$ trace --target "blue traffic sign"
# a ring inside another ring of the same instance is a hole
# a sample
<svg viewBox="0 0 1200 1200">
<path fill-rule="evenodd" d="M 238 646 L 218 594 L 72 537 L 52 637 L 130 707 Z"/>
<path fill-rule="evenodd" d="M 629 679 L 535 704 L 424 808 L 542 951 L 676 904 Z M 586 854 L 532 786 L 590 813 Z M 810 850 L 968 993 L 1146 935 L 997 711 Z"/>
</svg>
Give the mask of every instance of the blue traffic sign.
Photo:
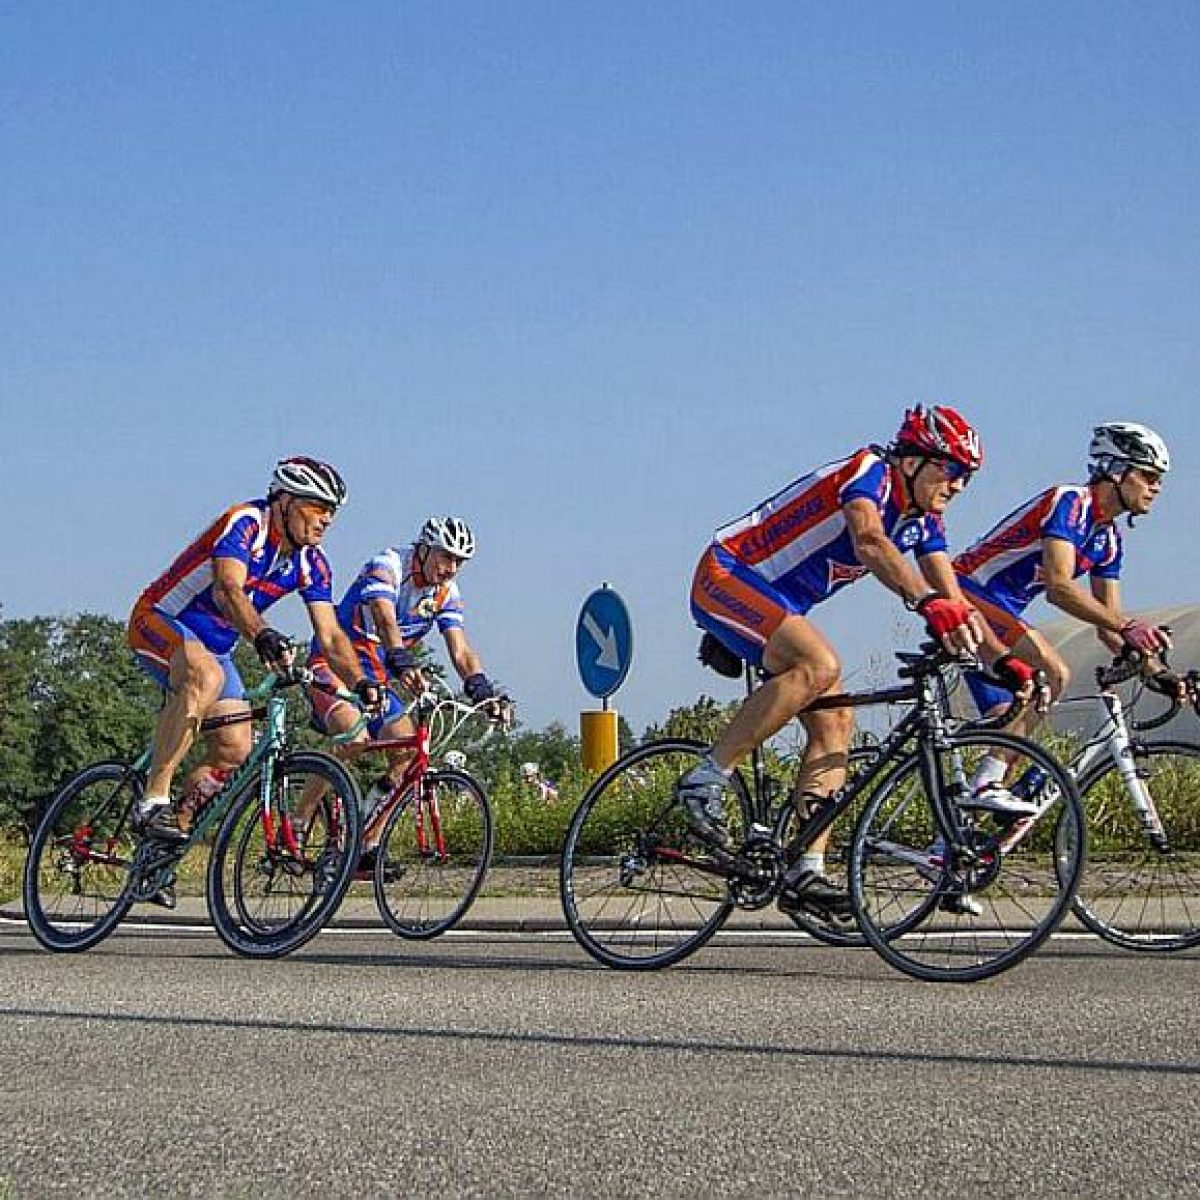
<svg viewBox="0 0 1200 1200">
<path fill-rule="evenodd" d="M 585 689 L 597 698 L 605 698 L 613 694 L 625 680 L 631 664 L 633 647 L 632 628 L 627 608 L 618 594 L 606 585 L 591 594 L 584 602 L 576 627 L 576 650 L 579 672 Z"/>
</svg>

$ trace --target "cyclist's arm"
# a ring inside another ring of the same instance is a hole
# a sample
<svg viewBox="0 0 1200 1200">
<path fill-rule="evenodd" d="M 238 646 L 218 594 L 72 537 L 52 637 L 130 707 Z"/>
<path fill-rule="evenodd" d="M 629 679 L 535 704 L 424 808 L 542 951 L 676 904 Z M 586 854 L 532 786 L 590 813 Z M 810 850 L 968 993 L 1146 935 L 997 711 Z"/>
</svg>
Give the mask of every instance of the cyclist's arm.
<svg viewBox="0 0 1200 1200">
<path fill-rule="evenodd" d="M 878 508 L 871 500 L 855 497 L 842 506 L 848 530 L 858 561 L 886 587 L 907 602 L 914 603 L 933 590 L 925 578 L 912 567 L 887 535 Z"/>
<path fill-rule="evenodd" d="M 397 621 L 395 604 L 388 599 L 379 598 L 368 601 L 368 608 L 377 634 L 386 650 L 402 650 L 404 646 L 404 639 Z M 412 694 L 418 694 L 425 689 L 425 680 L 419 668 L 415 666 L 404 670 L 396 677 L 401 689 Z"/>
<path fill-rule="evenodd" d="M 214 602 L 221 613 L 243 637 L 251 641 L 266 627 L 266 623 L 250 601 L 245 589 L 248 572 L 247 565 L 239 559 L 227 557 L 217 557 L 212 560 L 213 576 L 212 590 Z"/>
<path fill-rule="evenodd" d="M 1065 539 L 1046 537 L 1042 543 L 1042 567 L 1045 584 L 1045 595 L 1048 602 L 1074 618 L 1094 626 L 1097 630 L 1119 635 L 1125 620 L 1119 607 L 1110 607 L 1108 601 L 1116 598 L 1115 593 L 1105 593 L 1105 599 L 1097 598 L 1096 584 L 1116 582 L 1093 579 L 1091 595 L 1075 583 L 1076 547 Z"/>
<path fill-rule="evenodd" d="M 482 673 L 483 667 L 480 657 L 470 644 L 463 630 L 457 627 L 452 627 L 442 631 L 448 654 L 456 671 L 464 681 L 471 676 Z"/>
<path fill-rule="evenodd" d="M 954 600 L 974 607 L 969 596 L 962 591 L 949 554 L 943 551 L 935 551 L 918 558 L 918 566 L 927 583 L 940 594 Z M 1008 653 L 1008 649 L 992 630 L 984 618 L 977 611 L 970 625 L 977 639 L 977 654 L 986 662 L 991 663 Z"/>
<path fill-rule="evenodd" d="M 1090 583 L 1092 596 L 1107 609 L 1114 614 L 1121 614 L 1120 587 L 1118 580 L 1091 576 Z M 1102 644 L 1113 654 L 1119 654 L 1124 648 L 1124 643 L 1121 637 L 1107 629 L 1097 628 L 1097 635 Z"/>
<path fill-rule="evenodd" d="M 307 607 L 311 623 L 322 652 L 333 669 L 349 689 L 353 689 L 363 676 L 363 672 L 352 644 L 337 620 L 336 609 L 332 603 L 312 602 Z"/>
</svg>

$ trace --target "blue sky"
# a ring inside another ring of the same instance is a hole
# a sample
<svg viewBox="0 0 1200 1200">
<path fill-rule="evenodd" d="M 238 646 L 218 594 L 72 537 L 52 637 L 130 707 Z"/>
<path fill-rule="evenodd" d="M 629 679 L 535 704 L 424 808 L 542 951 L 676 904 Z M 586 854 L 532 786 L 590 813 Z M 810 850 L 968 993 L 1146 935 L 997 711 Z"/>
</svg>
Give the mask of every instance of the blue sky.
<svg viewBox="0 0 1200 1200">
<path fill-rule="evenodd" d="M 630 604 L 637 650 L 630 678 L 614 702 L 637 727 L 706 690 L 729 694 L 697 666 L 686 598 L 692 568 L 712 529 L 816 464 L 888 436 L 912 399 L 955 402 L 981 428 L 990 461 L 950 516 L 951 538 L 964 543 L 1040 486 L 1080 478 L 1088 430 L 1097 419 L 1142 419 L 1168 436 L 1178 465 L 1156 511 L 1129 538 L 1126 594 L 1131 608 L 1198 600 L 1191 550 L 1200 338 L 1200 10 L 1194 4 L 1028 3 L 120 3 L 7 4 L 0 12 L 0 378 L 6 552 L 0 599 L 6 617 L 94 610 L 118 615 L 202 525 L 229 504 L 257 494 L 280 453 L 308 452 L 333 460 L 349 478 L 353 500 L 327 542 L 341 584 L 379 547 L 408 540 L 427 512 L 457 512 L 474 523 L 482 549 L 462 578 L 474 641 L 536 727 L 591 705 L 574 672 L 574 625 L 583 596 L 608 580 Z M 879 677 L 881 656 L 917 626 L 870 580 L 818 613 L 858 681 Z M 304 613 L 294 600 L 277 610 L 282 627 L 300 630 Z"/>
</svg>

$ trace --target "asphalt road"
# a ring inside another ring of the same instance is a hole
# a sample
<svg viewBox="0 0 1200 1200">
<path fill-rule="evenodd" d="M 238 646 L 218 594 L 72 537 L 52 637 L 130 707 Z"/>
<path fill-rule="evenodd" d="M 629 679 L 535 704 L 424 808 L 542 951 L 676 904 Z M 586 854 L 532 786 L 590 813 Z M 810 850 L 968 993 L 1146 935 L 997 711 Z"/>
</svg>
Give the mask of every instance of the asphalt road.
<svg viewBox="0 0 1200 1200">
<path fill-rule="evenodd" d="M 1059 941 L 997 981 L 963 987 L 921 985 L 893 973 L 867 951 L 839 951 L 772 938 L 716 943 L 682 966 L 648 976 L 607 972 L 561 937 L 472 935 L 411 947 L 382 934 L 326 933 L 302 953 L 279 963 L 238 961 L 210 934 L 123 932 L 87 956 L 53 956 L 39 950 L 19 926 L 0 924 L 0 1197 L 58 1195 L 316 1196 L 330 1193 L 613 1196 L 957 1194 L 970 1187 L 995 1196 L 1200 1194 L 1200 1058 L 1196 1037 L 1200 957 L 1141 958 L 1084 940 Z"/>
</svg>

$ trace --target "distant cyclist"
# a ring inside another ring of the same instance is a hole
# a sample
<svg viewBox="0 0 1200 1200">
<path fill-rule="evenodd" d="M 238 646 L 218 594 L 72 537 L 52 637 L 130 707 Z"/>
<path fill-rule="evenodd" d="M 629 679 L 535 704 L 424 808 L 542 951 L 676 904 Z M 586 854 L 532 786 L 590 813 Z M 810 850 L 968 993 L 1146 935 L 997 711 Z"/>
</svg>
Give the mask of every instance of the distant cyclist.
<svg viewBox="0 0 1200 1200">
<path fill-rule="evenodd" d="M 289 639 L 266 623 L 262 614 L 286 593 L 300 592 L 319 645 L 342 682 L 369 704 L 378 701 L 378 686 L 363 676 L 349 641 L 338 626 L 331 595 L 331 569 L 319 545 L 347 493 L 342 479 L 330 465 L 308 457 L 291 457 L 276 464 L 267 497 L 234 505 L 209 525 L 140 596 L 129 619 L 127 641 L 143 670 L 167 692 L 157 727 L 145 794 L 138 816 L 144 832 L 161 840 L 185 841 L 195 798 L 215 793 L 225 775 L 244 760 L 252 746 L 249 723 L 224 725 L 206 735 L 204 761 L 188 776 L 178 815 L 170 797 L 173 777 L 207 717 L 246 712 L 243 684 L 231 656 L 239 637 L 250 641 L 269 670 L 291 663 L 292 647 Z"/>
<path fill-rule="evenodd" d="M 1053 698 L 1061 695 L 1069 683 L 1069 670 L 1063 659 L 1039 631 L 1025 622 L 1023 612 L 1039 595 L 1071 617 L 1094 626 L 1102 643 L 1115 654 L 1127 646 L 1150 657 L 1171 647 L 1167 631 L 1125 613 L 1121 604 L 1119 582 L 1123 564 L 1123 543 L 1116 522 L 1123 513 L 1132 521 L 1149 513 L 1171 464 L 1168 449 L 1161 436 L 1146 426 L 1130 422 L 1113 422 L 1096 426 L 1088 449 L 1089 481 L 1085 484 L 1065 484 L 1048 487 L 1015 509 L 953 561 L 964 593 L 986 620 L 992 637 L 1021 661 L 1044 672 Z M 988 790 L 1014 815 L 1035 811 L 1036 805 L 1005 787 L 1006 762 L 988 756 L 979 764 L 975 786 Z M 987 715 L 1012 699 L 981 677 L 969 674 L 966 680 L 981 711 Z M 1013 724 L 1016 730 L 1027 731 L 1036 714 L 1025 713 Z M 1086 574 L 1090 585 L 1086 590 L 1075 581 Z"/>
<path fill-rule="evenodd" d="M 454 516 L 426 519 L 414 544 L 385 550 L 367 562 L 337 607 L 337 620 L 352 641 L 362 673 L 385 690 L 382 708 L 360 731 L 355 741 L 402 738 L 414 733 L 404 697 L 420 693 L 425 686 L 416 647 L 436 625 L 468 699 L 474 705 L 498 696 L 497 690 L 483 670 L 482 661 L 465 634 L 463 602 L 455 579 L 461 567 L 475 554 L 475 539 L 466 522 Z M 360 719 L 353 706 L 314 689 L 309 695 L 316 725 L 329 736 L 348 733 Z M 409 755 L 401 750 L 388 752 L 389 768 L 363 800 L 366 812 L 399 781 Z M 329 674 L 316 645 L 308 663 L 319 679 Z M 363 869 L 371 867 L 373 846 L 367 846 Z"/>
<path fill-rule="evenodd" d="M 982 621 L 961 595 L 947 550 L 942 515 L 984 461 L 979 435 L 952 407 L 919 405 L 908 411 L 890 447 L 869 446 L 805 475 L 717 533 L 697 568 L 691 594 L 692 614 L 699 625 L 738 657 L 766 670 L 768 679 L 746 700 L 705 759 L 680 779 L 677 791 L 693 833 L 713 846 L 728 845 L 723 799 L 730 776 L 744 757 L 798 714 L 808 736 L 792 799 L 802 816 L 817 809 L 844 784 L 853 717 L 849 709 L 802 712 L 816 698 L 844 689 L 837 652 L 806 615 L 844 586 L 870 573 L 923 618 L 930 633 L 954 652 L 974 652 L 983 637 Z M 824 840 L 803 851 L 788 867 L 778 905 L 790 913 L 812 902 L 834 913 L 850 912 L 849 897 L 824 876 Z M 997 666 L 1014 688 L 1027 688 L 1032 671 L 1011 659 Z M 916 569 L 904 558 L 907 551 L 916 556 Z"/>
</svg>

